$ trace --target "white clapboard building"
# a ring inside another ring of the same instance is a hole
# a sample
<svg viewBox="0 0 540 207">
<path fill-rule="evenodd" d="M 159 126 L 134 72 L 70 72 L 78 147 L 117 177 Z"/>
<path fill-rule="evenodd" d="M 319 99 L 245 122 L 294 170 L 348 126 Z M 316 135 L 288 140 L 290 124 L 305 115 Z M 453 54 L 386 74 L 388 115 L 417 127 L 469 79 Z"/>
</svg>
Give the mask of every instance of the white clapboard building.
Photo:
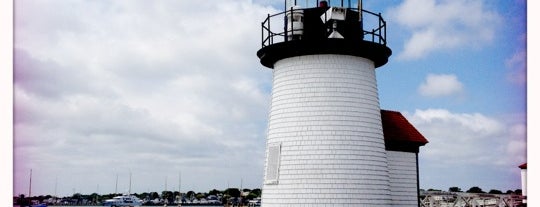
<svg viewBox="0 0 540 207">
<path fill-rule="evenodd" d="M 527 168 L 527 164 L 526 162 L 518 166 L 521 170 L 521 182 L 522 196 L 524 196 L 523 203 L 527 203 Z"/>
<path fill-rule="evenodd" d="M 387 156 L 389 176 L 390 182 L 391 206 L 419 206 L 419 188 L 418 155 L 420 147 L 428 143 L 427 139 L 399 112 L 393 111 L 381 110 L 382 122 Z"/>
</svg>

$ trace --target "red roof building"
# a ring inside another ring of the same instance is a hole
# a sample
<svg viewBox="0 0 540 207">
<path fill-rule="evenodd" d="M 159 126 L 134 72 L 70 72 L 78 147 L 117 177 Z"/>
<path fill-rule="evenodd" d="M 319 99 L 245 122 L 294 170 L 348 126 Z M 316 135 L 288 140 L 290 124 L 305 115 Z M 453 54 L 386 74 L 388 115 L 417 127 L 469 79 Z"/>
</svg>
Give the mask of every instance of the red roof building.
<svg viewBox="0 0 540 207">
<path fill-rule="evenodd" d="M 385 110 L 381 110 L 381 118 L 388 164 L 390 186 L 392 206 L 420 206 L 419 178 L 418 155 L 420 146 L 424 146 L 428 141 L 400 112 Z"/>
<path fill-rule="evenodd" d="M 419 153 L 419 147 L 424 145 L 428 143 L 428 140 L 406 119 L 400 112 L 394 111 L 385 110 L 381 110 L 382 127 L 384 135 L 386 150 Z"/>
</svg>

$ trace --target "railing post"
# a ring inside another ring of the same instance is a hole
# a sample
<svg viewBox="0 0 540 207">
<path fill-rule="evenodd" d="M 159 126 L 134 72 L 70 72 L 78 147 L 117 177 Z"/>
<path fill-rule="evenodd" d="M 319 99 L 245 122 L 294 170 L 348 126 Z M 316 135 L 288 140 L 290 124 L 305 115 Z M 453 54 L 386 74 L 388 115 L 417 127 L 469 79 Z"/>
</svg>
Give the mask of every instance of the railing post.
<svg viewBox="0 0 540 207">
<path fill-rule="evenodd" d="M 386 23 L 383 19 L 384 25 L 384 45 L 388 44 L 387 43 L 386 37 L 387 37 Z"/>
<path fill-rule="evenodd" d="M 382 36 L 381 37 L 382 24 L 382 20 L 381 13 L 378 13 L 379 23 L 379 27 L 378 31 L 379 35 L 379 44 L 381 44 L 381 40 Z"/>
<path fill-rule="evenodd" d="M 271 28 L 270 23 L 271 22 L 270 18 L 270 14 L 269 13 L 267 18 L 268 24 L 268 29 L 267 27 L 269 36 L 268 39 L 269 37 L 269 45 L 272 44 L 273 44 L 273 37 Z"/>
<path fill-rule="evenodd" d="M 289 20 L 287 16 L 288 14 L 287 10 L 285 10 L 284 17 L 284 42 L 287 42 L 288 40 L 288 28 Z M 290 13 L 291 13 L 292 16 L 292 9 L 293 7 L 292 6 L 288 8 Z M 291 21 L 291 23 L 291 29 L 293 26 Z"/>
</svg>

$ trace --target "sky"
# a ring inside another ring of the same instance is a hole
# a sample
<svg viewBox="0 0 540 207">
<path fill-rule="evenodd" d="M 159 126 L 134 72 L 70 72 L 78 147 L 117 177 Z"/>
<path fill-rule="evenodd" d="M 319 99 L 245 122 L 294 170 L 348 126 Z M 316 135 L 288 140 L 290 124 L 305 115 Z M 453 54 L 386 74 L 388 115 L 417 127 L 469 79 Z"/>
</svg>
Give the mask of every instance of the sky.
<svg viewBox="0 0 540 207">
<path fill-rule="evenodd" d="M 262 187 L 266 132 L 272 84 L 272 71 L 259 63 L 256 52 L 261 46 L 261 23 L 267 15 L 282 11 L 283 0 L 157 1 L 96 1 L 29 0 L 14 2 L 13 78 L 13 195 L 28 194 L 30 174 L 32 170 L 32 195 L 58 195 L 127 192 L 131 181 L 131 193 L 171 190 L 206 192 L 213 189 Z M 521 188 L 519 165 L 527 161 L 527 30 L 526 0 L 420 0 L 384 1 L 364 0 L 364 9 L 381 13 L 387 22 L 387 42 L 393 52 L 388 63 L 376 70 L 381 108 L 401 112 L 429 141 L 419 152 L 420 188 L 445 190 L 455 186 L 465 190 L 477 185 L 485 191 L 496 189 L 503 191 Z"/>
</svg>

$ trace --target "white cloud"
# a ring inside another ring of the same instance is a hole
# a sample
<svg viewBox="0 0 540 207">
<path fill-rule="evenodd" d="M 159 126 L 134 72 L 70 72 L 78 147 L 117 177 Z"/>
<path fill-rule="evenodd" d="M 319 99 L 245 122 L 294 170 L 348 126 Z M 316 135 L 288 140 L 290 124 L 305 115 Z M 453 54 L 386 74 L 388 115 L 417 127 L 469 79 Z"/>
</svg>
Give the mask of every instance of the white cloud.
<svg viewBox="0 0 540 207">
<path fill-rule="evenodd" d="M 418 87 L 418 91 L 421 95 L 431 97 L 436 97 L 454 95 L 463 92 L 463 85 L 454 74 L 428 74 L 424 82 Z"/>
<path fill-rule="evenodd" d="M 521 51 L 514 53 L 512 57 L 507 59 L 505 63 L 507 68 L 510 70 L 507 74 L 507 79 L 511 82 L 520 85 L 525 85 L 527 80 L 527 73 L 526 75 L 527 65 L 526 63 L 527 59 L 527 55 L 526 51 Z"/>
<path fill-rule="evenodd" d="M 228 180 L 235 184 L 243 177 L 245 187 L 261 187 L 267 113 L 270 101 L 267 87 L 271 82 L 271 70 L 263 69 L 255 54 L 260 44 L 260 23 L 273 8 L 257 6 L 249 1 L 230 1 L 217 2 L 169 1 L 106 1 L 61 1 L 17 2 L 15 9 L 15 82 L 14 86 L 15 112 L 15 194 L 27 192 L 27 175 L 30 168 L 34 169 L 33 191 L 37 194 L 51 194 L 55 176 L 59 176 L 58 190 L 60 195 L 72 194 L 72 189 L 82 193 L 92 193 L 96 186 L 79 184 L 77 177 L 84 176 L 91 183 L 99 183 L 101 193 L 113 192 L 115 175 L 134 171 L 135 193 L 150 190 L 161 192 L 165 176 L 174 177 L 181 170 L 184 178 L 182 189 L 206 191 L 212 188 L 225 188 Z M 252 171 L 237 171 L 248 168 Z M 216 174 L 215 169 L 223 170 Z"/>
<path fill-rule="evenodd" d="M 424 110 L 417 110 L 413 113 L 403 113 L 407 118 L 430 142 L 421 148 L 419 155 L 421 187 L 428 188 L 437 188 L 445 190 L 453 186 L 457 186 L 466 189 L 473 186 L 478 186 L 489 189 L 512 190 L 520 188 L 520 175 L 517 166 L 527 161 L 526 153 L 527 149 L 526 142 L 526 116 L 517 114 L 498 117 L 477 113 L 457 113 L 444 109 L 428 109 Z"/>
<path fill-rule="evenodd" d="M 501 17 L 495 12 L 486 7 L 483 1 L 449 0 L 440 1 L 434 0 L 405 0 L 402 4 L 394 8 L 389 11 L 391 21 L 394 21 L 411 31 L 411 38 L 405 42 L 404 51 L 397 57 L 405 59 L 416 59 L 424 57 L 430 53 L 435 51 L 452 49 L 465 46 L 479 46 L 491 42 L 495 37 L 495 33 L 501 21 Z"/>
<path fill-rule="evenodd" d="M 475 114 L 454 114 L 447 110 L 441 109 L 429 109 L 424 111 L 420 110 L 417 110 L 414 115 L 414 119 L 420 123 L 439 124 L 449 126 L 451 127 L 444 127 L 452 131 L 456 128 L 465 128 L 469 131 L 480 137 L 487 137 L 494 134 L 501 132 L 504 127 L 501 123 L 496 120 L 477 113 Z M 455 139 L 461 139 L 463 138 L 457 137 Z"/>
<path fill-rule="evenodd" d="M 412 114 L 404 113 L 408 120 L 431 142 L 422 149 L 422 153 L 426 159 L 439 162 L 439 164 L 468 164 L 487 165 L 498 163 L 502 160 L 506 161 L 513 160 L 517 160 L 522 159 L 525 151 L 525 137 L 523 123 L 516 122 L 513 120 L 502 120 L 476 113 L 471 114 L 463 113 L 453 113 L 444 109 L 428 109 L 424 110 L 417 110 Z M 503 163 L 507 165 L 511 165 L 516 163 Z"/>
</svg>

